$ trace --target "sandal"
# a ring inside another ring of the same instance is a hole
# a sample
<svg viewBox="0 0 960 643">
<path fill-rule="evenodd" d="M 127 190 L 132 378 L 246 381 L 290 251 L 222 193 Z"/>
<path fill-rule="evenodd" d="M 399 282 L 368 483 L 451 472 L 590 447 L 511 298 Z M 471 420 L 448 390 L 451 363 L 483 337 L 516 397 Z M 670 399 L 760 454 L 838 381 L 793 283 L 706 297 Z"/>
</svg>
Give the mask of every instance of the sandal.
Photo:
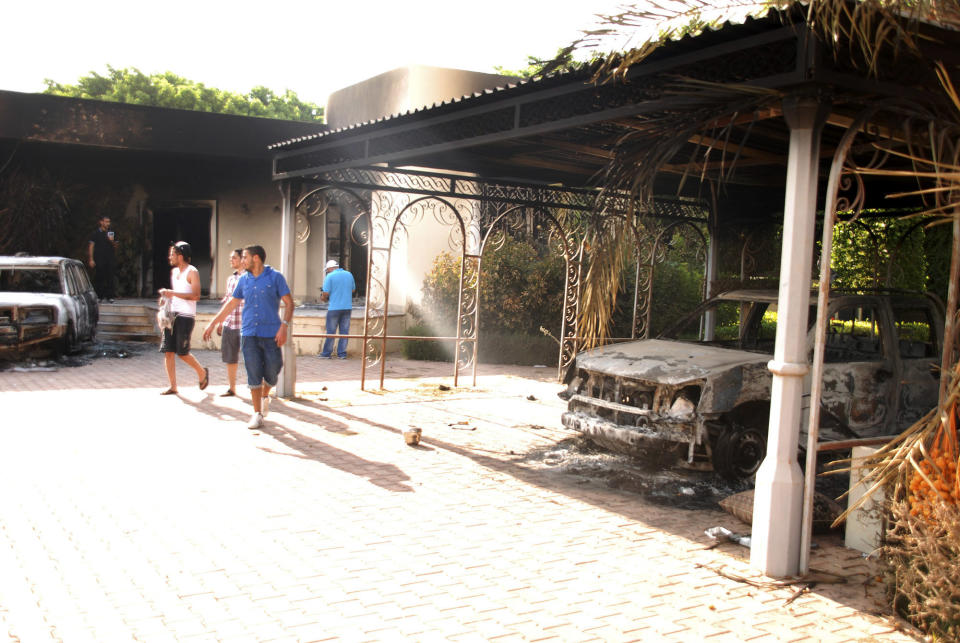
<svg viewBox="0 0 960 643">
<path fill-rule="evenodd" d="M 203 379 L 199 382 L 199 389 L 203 390 L 208 387 L 209 381 L 209 368 L 204 368 L 204 375 Z"/>
<path fill-rule="evenodd" d="M 229 397 L 236 396 L 236 394 L 234 390 L 228 389 L 228 390 L 220 394 L 220 397 Z"/>
<path fill-rule="evenodd" d="M 177 390 L 172 388 L 168 388 L 168 389 L 160 393 L 162 395 L 175 395 L 179 392 Z"/>
</svg>

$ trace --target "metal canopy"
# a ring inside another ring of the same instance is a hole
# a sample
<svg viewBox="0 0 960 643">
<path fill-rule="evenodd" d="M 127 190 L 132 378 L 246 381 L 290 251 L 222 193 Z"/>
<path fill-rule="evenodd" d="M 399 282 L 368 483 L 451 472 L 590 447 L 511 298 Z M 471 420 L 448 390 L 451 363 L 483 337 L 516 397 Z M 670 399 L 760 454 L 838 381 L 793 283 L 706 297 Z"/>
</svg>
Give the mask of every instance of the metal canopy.
<svg viewBox="0 0 960 643">
<path fill-rule="evenodd" d="M 695 49 L 686 41 L 664 49 L 680 50 L 673 56 L 661 55 L 636 69 L 624 82 L 590 85 L 590 70 L 559 75 L 498 90 L 423 110 L 348 129 L 274 144 L 274 179 L 280 179 L 317 174 L 339 169 L 373 164 L 404 165 L 475 173 L 484 176 L 582 186 L 594 183 L 593 178 L 613 156 L 613 147 L 622 136 L 643 125 L 635 117 L 698 106 L 700 99 L 695 96 L 676 96 L 664 90 L 671 79 L 681 76 L 712 82 L 738 82 L 760 87 L 777 87 L 807 81 L 808 54 L 804 34 L 793 27 L 776 24 L 771 32 L 752 23 L 732 27 L 739 39 Z M 746 62 L 750 69 L 741 71 Z"/>
<path fill-rule="evenodd" d="M 287 186 L 307 177 L 320 182 L 334 180 L 340 170 L 378 165 L 383 170 L 406 167 L 469 173 L 474 177 L 571 188 L 595 187 L 606 182 L 604 172 L 626 167 L 612 184 L 636 188 L 639 183 L 649 194 L 695 194 L 705 182 L 723 188 L 713 198 L 713 227 L 735 220 L 783 218 L 777 338 L 773 361 L 767 455 L 757 474 L 751 564 L 772 576 L 791 576 L 807 563 L 801 554 L 801 513 L 810 510 L 796 458 L 804 377 L 808 371 L 806 326 L 820 178 L 839 149 L 852 164 L 856 195 L 888 195 L 891 179 L 860 172 L 859 157 L 883 156 L 888 169 L 909 169 L 912 120 L 921 110 L 927 127 L 933 127 L 938 109 L 949 108 L 932 65 L 907 57 L 879 61 L 872 77 L 849 60 L 859 54 L 852 49 L 835 58 L 820 45 L 800 13 L 788 10 L 669 43 L 632 68 L 624 79 L 592 86 L 589 70 L 532 81 L 348 129 L 274 144 L 273 177 Z M 461 299 L 457 336 L 458 360 L 476 362 L 476 292 L 484 243 L 467 243 L 468 218 L 453 204 L 441 204 L 441 217 L 460 225 Z M 954 67 L 960 60 L 959 34 L 923 24 L 922 29 L 937 30 L 936 38 L 922 41 L 928 57 Z M 568 287 L 564 315 L 575 321 L 583 253 L 564 243 Z M 401 200 L 384 208 L 383 221 L 395 231 L 421 203 Z M 651 163 L 621 157 L 629 139 L 662 154 Z M 370 251 L 385 255 L 388 266 L 394 236 L 382 235 Z M 575 337 L 564 327 L 561 365 L 576 346 Z M 515 212 L 503 209 L 486 232 L 493 234 Z M 884 117 L 870 109 L 889 99 L 909 108 L 892 107 Z M 864 135 L 863 142 L 844 150 L 846 131 Z M 639 246 L 638 283 L 641 265 L 652 275 L 656 253 L 646 264 Z M 707 275 L 717 262 L 713 244 L 707 250 Z M 887 148 L 879 151 L 870 137 L 884 137 Z M 742 110 L 733 106 L 732 95 L 744 97 Z M 841 202 L 834 194 L 828 222 Z M 793 15 L 798 18 L 793 25 L 780 20 Z M 872 204 L 860 199 L 856 211 Z"/>
<path fill-rule="evenodd" d="M 274 144 L 274 180 L 320 175 L 341 169 L 366 166 L 411 167 L 470 173 L 480 177 L 578 187 L 596 186 L 623 138 L 650 128 L 649 119 L 712 109 L 716 104 L 715 88 L 734 86 L 742 91 L 766 92 L 773 96 L 799 92 L 834 97 L 824 134 L 822 158 L 828 158 L 864 103 L 885 96 L 911 96 L 918 101 L 935 101 L 936 81 L 927 70 L 901 65 L 882 78 L 871 79 L 847 62 L 826 55 L 803 23 L 788 25 L 775 16 L 732 25 L 666 45 L 632 70 L 623 81 L 590 84 L 590 69 L 533 80 L 374 122 Z M 737 145 L 733 136 L 721 141 L 692 136 L 688 147 L 677 151 L 676 161 L 662 168 L 657 193 L 675 193 L 682 176 L 690 172 L 690 157 L 705 146 L 718 150 L 729 145 L 728 155 L 737 157 L 737 175 L 723 179 L 730 184 L 783 186 L 786 164 L 785 142 L 790 135 L 777 106 L 731 116 L 733 127 L 749 135 L 748 146 Z M 710 179 L 723 173 L 722 163 L 715 161 L 695 168 L 694 173 Z M 678 79 L 699 84 L 678 90 Z"/>
</svg>

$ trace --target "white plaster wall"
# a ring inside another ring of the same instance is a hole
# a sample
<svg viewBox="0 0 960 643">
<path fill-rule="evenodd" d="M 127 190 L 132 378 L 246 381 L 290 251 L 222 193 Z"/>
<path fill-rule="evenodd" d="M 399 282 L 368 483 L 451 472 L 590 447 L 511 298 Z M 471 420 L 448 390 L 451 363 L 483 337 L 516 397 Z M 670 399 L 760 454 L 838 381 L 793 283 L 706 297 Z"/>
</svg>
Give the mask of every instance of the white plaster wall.
<svg viewBox="0 0 960 643">
<path fill-rule="evenodd" d="M 388 310 L 393 313 L 405 313 L 408 304 L 421 305 L 423 297 L 422 287 L 424 280 L 433 268 L 436 259 L 445 251 L 459 258 L 462 244 L 460 227 L 457 222 L 450 223 L 450 217 L 444 217 L 442 221 L 433 215 L 433 210 L 426 208 L 423 217 L 407 227 L 407 234 L 400 237 L 401 241 L 395 245 L 391 255 L 391 260 Z M 477 214 L 477 203 L 466 200 L 458 200 L 453 202 L 463 220 L 467 238 L 468 252 L 474 253 L 478 251 L 474 246 L 476 235 L 471 237 L 470 231 Z M 394 203 L 406 203 L 411 198 L 407 195 L 393 195 Z M 375 214 L 380 201 L 374 193 L 373 204 Z M 402 206 L 397 206 L 392 216 L 396 216 Z M 455 324 L 455 320 L 444 320 L 451 322 Z"/>
<path fill-rule="evenodd" d="M 263 246 L 267 255 L 267 263 L 279 270 L 281 253 L 281 197 L 272 184 L 266 181 L 265 185 L 224 191 L 218 203 L 217 253 L 215 258 L 219 271 L 219 281 L 211 291 L 211 296 L 222 297 L 229 268 L 229 256 L 233 249 L 255 244 Z M 311 219 L 312 232 L 306 243 L 297 243 L 295 249 L 295 267 L 293 275 L 285 275 L 291 284 L 293 296 L 297 303 L 312 303 L 318 301 L 317 278 L 322 283 L 322 268 L 324 260 L 324 232 L 321 220 Z"/>
<path fill-rule="evenodd" d="M 210 290 L 221 298 L 224 290 L 226 278 L 225 266 L 229 267 L 229 254 L 236 248 L 242 248 L 249 245 L 262 245 L 267 255 L 267 263 L 279 269 L 280 251 L 280 231 L 281 213 L 279 209 L 279 195 L 273 200 L 263 190 L 240 189 L 224 192 L 218 203 L 217 255 L 215 258 L 223 279 Z"/>
</svg>

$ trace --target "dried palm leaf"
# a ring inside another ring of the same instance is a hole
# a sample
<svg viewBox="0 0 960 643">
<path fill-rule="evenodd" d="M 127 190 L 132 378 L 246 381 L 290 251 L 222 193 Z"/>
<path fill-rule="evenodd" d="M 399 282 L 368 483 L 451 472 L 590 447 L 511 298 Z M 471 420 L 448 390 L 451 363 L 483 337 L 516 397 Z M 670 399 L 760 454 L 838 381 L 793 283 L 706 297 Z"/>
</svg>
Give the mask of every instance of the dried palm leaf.
<svg viewBox="0 0 960 643">
<path fill-rule="evenodd" d="M 683 190 L 691 178 L 717 187 L 731 178 L 752 131 L 752 124 L 744 130 L 733 128 L 731 115 L 759 112 L 780 102 L 781 96 L 753 87 L 715 84 L 688 78 L 663 76 L 659 80 L 665 94 L 675 99 L 690 95 L 690 108 L 639 117 L 633 130 L 618 141 L 613 158 L 599 177 L 604 195 L 629 194 L 627 216 L 608 224 L 593 238 L 581 306 L 581 334 L 592 338 L 603 337 L 609 327 L 620 281 L 616 273 L 634 240 L 628 232 L 629 224 L 638 213 L 633 203 L 648 203 L 653 197 L 654 180 L 664 171 L 680 172 L 679 189 Z M 619 13 L 601 16 L 604 28 L 584 32 L 584 37 L 571 45 L 566 53 L 578 49 L 597 49 L 612 52 L 593 66 L 595 83 L 623 81 L 631 68 L 667 42 L 728 21 L 740 21 L 776 10 L 784 20 L 804 21 L 820 34 L 826 43 L 834 45 L 836 55 L 846 55 L 872 72 L 877 72 L 880 62 L 889 55 L 920 54 L 925 40 L 921 27 L 925 21 L 951 28 L 960 27 L 960 8 L 955 0 L 811 0 L 807 2 L 732 0 L 717 2 L 706 0 L 656 0 L 627 8 Z M 931 162 L 925 172 L 940 173 L 932 190 L 914 194 L 933 200 L 925 214 L 947 215 L 956 201 L 950 188 L 941 189 L 943 181 L 953 181 L 942 160 L 956 157 L 947 150 L 953 140 L 940 128 L 930 128 L 926 154 L 915 154 L 915 163 Z M 960 101 L 948 70 L 941 62 L 936 69 L 949 100 L 960 109 Z"/>
</svg>

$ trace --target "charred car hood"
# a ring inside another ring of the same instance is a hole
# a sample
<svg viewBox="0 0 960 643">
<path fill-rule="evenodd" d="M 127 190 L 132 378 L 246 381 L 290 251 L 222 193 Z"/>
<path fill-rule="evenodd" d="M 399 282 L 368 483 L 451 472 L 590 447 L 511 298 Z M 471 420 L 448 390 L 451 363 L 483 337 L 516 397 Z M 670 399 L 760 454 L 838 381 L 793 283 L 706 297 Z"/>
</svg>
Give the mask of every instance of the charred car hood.
<svg viewBox="0 0 960 643">
<path fill-rule="evenodd" d="M 702 380 L 748 364 L 765 364 L 772 359 L 771 355 L 670 340 L 644 340 L 633 342 L 610 345 L 591 350 L 578 355 L 576 362 L 577 368 L 596 372 L 613 374 L 622 378 L 629 378 L 673 386 L 696 380 Z"/>
</svg>

